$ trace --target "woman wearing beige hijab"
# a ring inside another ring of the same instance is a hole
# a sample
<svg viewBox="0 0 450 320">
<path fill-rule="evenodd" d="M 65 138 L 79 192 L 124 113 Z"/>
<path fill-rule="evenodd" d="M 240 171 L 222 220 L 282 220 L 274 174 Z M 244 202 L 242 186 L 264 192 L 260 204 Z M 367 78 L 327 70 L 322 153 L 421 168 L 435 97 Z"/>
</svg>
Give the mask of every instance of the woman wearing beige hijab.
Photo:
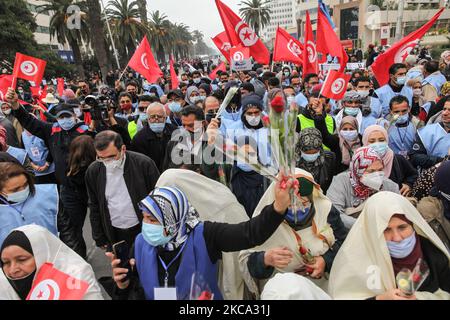
<svg viewBox="0 0 450 320">
<path fill-rule="evenodd" d="M 384 191 L 375 194 L 367 202 L 363 211 L 349 233 L 344 243 L 336 256 L 330 275 L 329 286 L 329 294 L 335 299 L 375 299 L 380 300 L 429 299 L 450 299 L 450 270 L 449 263 L 450 255 L 443 243 L 414 207 L 410 203 L 406 198 L 392 192 Z M 397 288 L 396 275 L 405 268 L 413 270 L 420 258 L 426 264 L 430 272 L 428 276 L 411 297 L 407 295 Z"/>
</svg>

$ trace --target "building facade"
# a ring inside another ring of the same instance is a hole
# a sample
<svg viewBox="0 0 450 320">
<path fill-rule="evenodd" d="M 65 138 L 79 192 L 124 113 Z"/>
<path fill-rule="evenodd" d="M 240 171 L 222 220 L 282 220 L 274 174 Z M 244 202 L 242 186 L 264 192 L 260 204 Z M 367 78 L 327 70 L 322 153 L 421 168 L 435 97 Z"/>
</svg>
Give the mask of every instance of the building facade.
<svg viewBox="0 0 450 320">
<path fill-rule="evenodd" d="M 296 0 L 274 0 L 270 2 L 269 6 L 271 10 L 271 14 L 270 25 L 266 26 L 262 31 L 260 35 L 263 41 L 270 42 L 275 36 L 277 27 L 279 26 L 289 31 L 290 30 L 296 32 L 296 21 L 295 16 Z"/>
</svg>

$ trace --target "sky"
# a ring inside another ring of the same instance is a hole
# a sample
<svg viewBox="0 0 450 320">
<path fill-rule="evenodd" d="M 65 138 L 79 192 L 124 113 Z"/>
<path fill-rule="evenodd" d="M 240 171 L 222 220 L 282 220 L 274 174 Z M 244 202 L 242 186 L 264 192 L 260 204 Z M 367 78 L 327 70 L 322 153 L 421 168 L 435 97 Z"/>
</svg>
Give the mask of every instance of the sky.
<svg viewBox="0 0 450 320">
<path fill-rule="evenodd" d="M 202 31 L 205 36 L 205 42 L 209 47 L 216 48 L 210 38 L 225 30 L 222 23 L 214 0 L 147 0 L 147 9 L 149 13 L 156 10 L 165 13 L 171 22 L 183 23 L 190 27 L 191 32 L 196 29 Z M 240 0 L 222 0 L 222 2 L 231 8 L 234 12 L 238 13 L 240 6 L 237 5 L 242 1 Z"/>
</svg>

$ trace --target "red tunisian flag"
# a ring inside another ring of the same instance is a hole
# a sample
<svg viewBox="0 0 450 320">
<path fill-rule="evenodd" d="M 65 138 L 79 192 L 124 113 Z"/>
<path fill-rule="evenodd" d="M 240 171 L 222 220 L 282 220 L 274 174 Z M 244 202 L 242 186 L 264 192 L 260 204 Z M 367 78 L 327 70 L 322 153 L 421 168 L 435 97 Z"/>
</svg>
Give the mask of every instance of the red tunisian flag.
<svg viewBox="0 0 450 320">
<path fill-rule="evenodd" d="M 306 11 L 305 34 L 304 39 L 304 43 L 303 60 L 303 78 L 308 74 L 312 73 L 317 74 L 319 70 L 318 67 L 318 60 L 316 46 L 313 33 L 312 26 L 310 19 L 309 11 Z"/>
<path fill-rule="evenodd" d="M 320 94 L 328 98 L 338 100 L 342 99 L 346 91 L 348 83 L 352 75 L 347 75 L 344 73 L 337 70 L 330 70 L 326 79 L 322 87 Z"/>
<path fill-rule="evenodd" d="M 285 61 L 300 65 L 303 62 L 302 57 L 303 45 L 283 29 L 279 27 L 277 29 L 275 42 L 273 56 L 273 61 Z"/>
<path fill-rule="evenodd" d="M 16 53 L 16 56 L 14 65 L 13 76 L 13 81 L 12 86 L 15 90 L 17 77 L 25 80 L 32 81 L 38 85 L 42 82 L 42 80 L 47 62 L 44 60 L 29 56 L 20 53 Z"/>
<path fill-rule="evenodd" d="M 414 47 L 418 44 L 419 41 L 431 27 L 436 21 L 444 10 L 442 7 L 427 23 L 417 30 L 411 33 L 402 39 L 398 42 L 394 44 L 384 53 L 378 56 L 375 61 L 371 66 L 373 72 L 380 86 L 386 85 L 389 81 L 389 74 L 388 70 L 391 65 L 395 63 L 403 63 L 406 58 Z"/>
<path fill-rule="evenodd" d="M 321 10 L 318 10 L 317 29 L 316 35 L 316 39 L 317 51 L 321 53 L 325 56 L 328 54 L 334 57 L 338 57 L 340 66 L 340 70 L 342 73 L 345 69 L 348 60 L 348 56 L 340 41 L 325 14 L 323 14 Z"/>
<path fill-rule="evenodd" d="M 34 280 L 33 285 L 27 297 L 27 300 L 81 300 L 84 296 L 89 286 L 87 282 L 73 277 L 53 267 L 53 264 L 49 263 L 44 263 L 41 267 Z"/>
<path fill-rule="evenodd" d="M 226 72 L 226 67 L 225 62 L 222 61 L 209 75 L 209 77 L 212 81 L 213 80 L 217 77 L 217 73 L 218 71 L 222 71 Z"/>
<path fill-rule="evenodd" d="M 171 84 L 171 88 L 174 89 L 178 88 L 180 82 L 175 71 L 174 65 L 174 61 L 172 56 L 171 55 L 170 62 L 170 68 Z"/>
<path fill-rule="evenodd" d="M 241 61 L 250 59 L 250 49 L 241 45 L 239 45 L 230 49 L 230 56 L 231 60 L 236 61 Z"/>
<path fill-rule="evenodd" d="M 139 73 L 151 83 L 155 83 L 163 74 L 163 73 L 156 62 L 153 55 L 148 41 L 145 35 L 143 39 L 130 60 L 128 66 L 135 70 L 135 71 Z"/>
<path fill-rule="evenodd" d="M 47 93 L 47 86 L 46 84 L 42 90 L 40 86 L 30 87 L 32 98 L 38 101 L 39 101 L 46 97 Z"/>
<path fill-rule="evenodd" d="M 4 101 L 6 100 L 5 97 L 7 93 L 9 87 L 12 87 L 13 76 L 12 75 L 8 75 L 5 74 L 1 75 L 0 76 L 0 101 Z"/>
<path fill-rule="evenodd" d="M 265 64 L 269 64 L 270 60 L 270 53 L 263 43 L 252 29 L 236 14 L 227 6 L 219 0 L 216 0 L 216 4 L 230 42 L 231 46 L 236 46 L 240 44 L 250 49 L 250 54 L 258 63 Z"/>
<path fill-rule="evenodd" d="M 59 97 L 62 97 L 64 89 L 64 79 L 62 78 L 57 78 L 57 90 Z"/>
<path fill-rule="evenodd" d="M 230 55 L 229 51 L 231 47 L 231 44 L 227 34 L 224 30 L 223 32 L 217 35 L 213 38 L 211 38 L 214 43 L 219 50 L 226 59 L 230 62 Z"/>
</svg>

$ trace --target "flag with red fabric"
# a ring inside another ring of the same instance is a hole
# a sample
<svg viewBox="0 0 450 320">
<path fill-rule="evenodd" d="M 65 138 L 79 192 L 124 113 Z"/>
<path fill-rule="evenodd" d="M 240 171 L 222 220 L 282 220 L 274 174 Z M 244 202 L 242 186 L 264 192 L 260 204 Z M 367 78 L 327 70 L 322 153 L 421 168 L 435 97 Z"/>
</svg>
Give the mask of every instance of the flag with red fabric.
<svg viewBox="0 0 450 320">
<path fill-rule="evenodd" d="M 250 59 L 250 49 L 246 47 L 241 45 L 237 45 L 236 47 L 232 47 L 230 50 L 230 56 L 231 60 L 236 61 L 241 61 Z"/>
<path fill-rule="evenodd" d="M 0 75 L 0 101 L 3 101 L 7 99 L 5 97 L 7 93 L 9 87 L 12 87 L 13 76 L 12 75 L 2 74 L 4 75 Z"/>
<path fill-rule="evenodd" d="M 170 68 L 171 84 L 171 88 L 174 89 L 178 88 L 179 84 L 179 80 L 175 71 L 174 64 L 173 56 L 171 56 L 170 61 Z"/>
<path fill-rule="evenodd" d="M 57 90 L 59 97 L 62 97 L 64 89 L 64 79 L 62 78 L 57 78 Z"/>
<path fill-rule="evenodd" d="M 351 75 L 348 75 L 340 71 L 336 70 L 330 70 L 326 79 L 322 86 L 320 94 L 326 97 L 331 99 L 338 100 L 342 99 L 346 91 Z"/>
<path fill-rule="evenodd" d="M 230 62 L 230 55 L 229 51 L 231 47 L 231 44 L 227 34 L 225 30 L 219 34 L 212 38 L 211 38 L 214 43 L 219 50 L 226 59 Z"/>
<path fill-rule="evenodd" d="M 319 8 L 317 17 L 317 21 L 316 42 L 317 52 L 322 53 L 322 60 L 326 60 L 326 57 L 328 54 L 339 59 L 340 69 L 341 72 L 345 70 L 348 60 L 348 56 L 332 26 L 331 26 L 326 14 L 322 10 L 320 6 Z"/>
<path fill-rule="evenodd" d="M 227 6 L 219 0 L 216 0 L 216 4 L 226 32 L 230 41 L 231 46 L 237 46 L 240 44 L 250 49 L 250 54 L 258 63 L 265 64 L 269 64 L 270 60 L 270 53 L 256 33 L 236 14 Z"/>
<path fill-rule="evenodd" d="M 380 86 L 386 85 L 389 81 L 389 74 L 388 70 L 391 65 L 395 63 L 403 63 L 413 48 L 417 45 L 419 41 L 426 33 L 437 20 L 444 10 L 442 7 L 429 21 L 420 28 L 413 32 L 408 35 L 396 43 L 391 46 L 387 51 L 377 57 L 374 62 L 371 66 L 373 72 Z"/>
<path fill-rule="evenodd" d="M 222 61 L 209 75 L 209 77 L 212 81 L 213 80 L 217 77 L 217 73 L 218 71 L 222 71 L 226 72 L 226 66 L 225 62 Z"/>
<path fill-rule="evenodd" d="M 304 40 L 303 61 L 303 78 L 308 74 L 312 73 L 317 74 L 319 70 L 318 65 L 318 61 L 316 45 L 314 38 L 311 21 L 310 18 L 309 11 L 306 11 L 305 32 Z"/>
<path fill-rule="evenodd" d="M 81 300 L 84 296 L 89 286 L 88 282 L 75 278 L 53 267 L 53 264 L 49 263 L 44 263 L 39 270 L 34 279 L 32 287 L 27 297 L 27 300 Z"/>
<path fill-rule="evenodd" d="M 279 27 L 277 29 L 275 42 L 273 56 L 273 61 L 284 61 L 291 62 L 298 65 L 302 64 L 303 61 L 302 58 L 303 45 L 296 39 L 283 29 Z"/>
<path fill-rule="evenodd" d="M 13 81 L 12 86 L 15 90 L 16 82 L 18 78 L 34 82 L 38 85 L 42 82 L 42 80 L 47 62 L 44 60 L 29 56 L 20 53 L 16 53 L 16 55 L 13 72 Z"/>
<path fill-rule="evenodd" d="M 127 65 L 139 73 L 151 83 L 155 83 L 163 74 L 163 73 L 156 62 L 152 53 L 151 48 L 146 36 L 144 36 L 143 40 L 142 40 L 129 62 Z"/>
</svg>

